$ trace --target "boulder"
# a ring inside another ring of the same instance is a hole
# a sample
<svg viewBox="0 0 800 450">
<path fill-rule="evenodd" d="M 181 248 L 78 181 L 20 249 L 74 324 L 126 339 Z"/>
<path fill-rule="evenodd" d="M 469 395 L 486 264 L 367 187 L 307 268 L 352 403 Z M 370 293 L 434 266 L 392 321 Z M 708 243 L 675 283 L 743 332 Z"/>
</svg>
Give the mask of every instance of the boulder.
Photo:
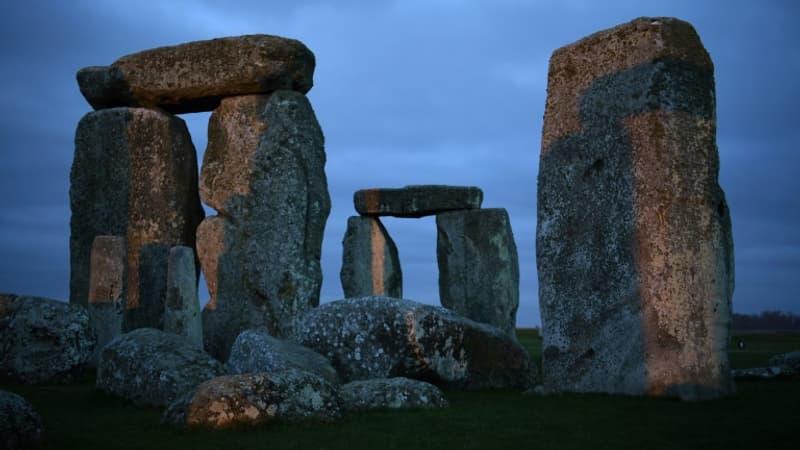
<svg viewBox="0 0 800 450">
<path fill-rule="evenodd" d="M 97 235 L 124 236 L 127 256 L 124 289 L 126 300 L 125 330 L 141 327 L 162 328 L 166 288 L 168 250 L 175 245 L 194 247 L 196 229 L 204 215 L 198 195 L 196 153 L 184 121 L 161 110 L 141 108 L 115 108 L 88 113 L 82 118 L 76 131 L 75 152 L 70 178 L 71 231 L 70 236 L 70 302 L 86 305 L 88 300 L 91 245 Z"/>
<path fill-rule="evenodd" d="M 250 35 L 192 42 L 179 45 L 156 48 L 125 56 L 108 66 L 85 67 L 76 74 L 81 92 L 95 110 L 120 106 L 159 107 L 176 114 L 214 110 L 225 97 L 255 94 L 264 94 L 281 89 L 295 90 L 305 93 L 312 87 L 315 62 L 314 54 L 299 41 L 270 35 Z"/>
<path fill-rule="evenodd" d="M 182 395 L 191 391 L 203 382 L 223 374 L 224 370 L 221 364 L 198 348 L 195 343 L 182 336 L 148 328 L 140 328 L 120 336 L 107 345 L 102 353 L 98 368 L 96 383 L 97 388 L 109 394 L 124 398 L 136 404 L 161 407 L 167 406 Z"/>
<path fill-rule="evenodd" d="M 440 408 L 448 406 L 448 402 L 439 388 L 427 382 L 400 377 L 384 379 L 375 379 L 349 382 L 341 387 L 341 394 L 345 411 L 361 411 L 373 409 L 401 409 L 424 408 Z"/>
<path fill-rule="evenodd" d="M 401 188 L 379 188 L 360 190 L 355 193 L 354 198 L 355 209 L 360 215 L 409 217 L 416 218 L 453 210 L 476 209 L 480 208 L 484 194 L 479 187 L 471 187 L 439 185 L 412 185 Z"/>
<path fill-rule="evenodd" d="M 437 215 L 437 256 L 439 271 L 439 288 L 441 305 L 472 320 L 489 324 L 501 329 L 516 340 L 516 315 L 519 303 L 519 271 L 517 250 L 508 214 L 505 209 L 482 209 L 448 212 Z"/>
<path fill-rule="evenodd" d="M 0 390 L 0 447 L 4 450 L 20 450 L 38 447 L 43 437 L 43 426 L 41 417 L 29 402 L 17 394 Z"/>
<path fill-rule="evenodd" d="M 101 236 L 95 237 L 92 245 L 90 263 L 88 310 L 90 324 L 96 338 L 96 344 L 90 362 L 91 367 L 96 367 L 102 350 L 109 342 L 122 333 L 124 315 L 126 304 L 126 268 L 127 257 L 124 237 L 118 236 Z"/>
<path fill-rule="evenodd" d="M 343 240 L 343 259 L 340 277 L 344 293 L 346 298 L 370 295 L 382 295 L 391 297 L 402 298 L 402 274 L 398 252 L 394 242 L 378 218 L 372 217 L 353 216 L 348 219 L 347 230 Z"/>
<path fill-rule="evenodd" d="M 292 421 L 315 420 L 329 422 L 341 416 L 341 398 L 336 388 L 318 376 L 304 371 L 291 369 L 282 372 L 232 375 L 215 378 L 202 384 L 193 392 L 186 395 L 171 405 L 162 416 L 162 422 L 180 427 L 193 426 L 222 429 L 238 425 L 256 426 L 279 421 Z"/>
<path fill-rule="evenodd" d="M 200 311 L 197 285 L 198 281 L 197 267 L 194 249 L 183 246 L 172 247 L 169 255 L 167 277 L 167 288 L 164 321 L 164 331 L 174 333 L 185 337 L 196 344 L 198 348 L 203 349 L 202 321 Z"/>
<path fill-rule="evenodd" d="M 311 106 L 304 95 L 292 91 L 278 91 L 268 96 L 243 96 L 224 99 L 210 118 L 208 144 L 202 168 L 200 190 L 204 202 L 220 213 L 203 221 L 197 230 L 198 252 L 212 298 L 202 313 L 205 346 L 210 353 L 222 361 L 226 360 L 233 341 L 245 329 L 265 327 L 271 335 L 279 337 L 290 335 L 298 316 L 318 304 L 322 278 L 320 259 L 323 232 L 330 209 L 330 201 L 324 168 L 325 160 L 323 136 Z"/>
<path fill-rule="evenodd" d="M 718 181 L 713 64 L 691 24 L 672 18 L 640 18 L 556 50 L 551 57 L 538 180 L 537 260 L 543 337 L 543 381 L 546 392 L 600 392 L 702 399 L 727 395 L 733 392 L 727 350 L 734 278 L 733 247 L 729 210 Z"/>
<path fill-rule="evenodd" d="M 377 378 L 406 377 L 430 382 L 442 387 L 470 389 L 493 388 L 526 388 L 530 384 L 532 371 L 528 354 L 516 341 L 497 328 L 461 317 L 444 308 L 421 304 L 408 300 L 376 296 L 369 296 L 330 302 L 308 312 L 296 329 L 294 339 L 328 358 L 344 382 Z"/>
<path fill-rule="evenodd" d="M 65 383 L 75 381 L 82 376 L 90 361 L 95 344 L 95 337 L 90 327 L 88 313 L 84 307 L 46 298 L 18 296 L 7 294 L 0 294 L 0 378 L 26 384 Z"/>
<path fill-rule="evenodd" d="M 326 358 L 312 350 L 292 342 L 276 338 L 261 330 L 245 330 L 238 336 L 233 345 L 226 366 L 228 373 L 235 374 L 258 373 L 274 373 L 290 369 L 297 369 L 312 373 L 332 384 L 339 384 L 339 378 L 334 368 Z"/>
</svg>

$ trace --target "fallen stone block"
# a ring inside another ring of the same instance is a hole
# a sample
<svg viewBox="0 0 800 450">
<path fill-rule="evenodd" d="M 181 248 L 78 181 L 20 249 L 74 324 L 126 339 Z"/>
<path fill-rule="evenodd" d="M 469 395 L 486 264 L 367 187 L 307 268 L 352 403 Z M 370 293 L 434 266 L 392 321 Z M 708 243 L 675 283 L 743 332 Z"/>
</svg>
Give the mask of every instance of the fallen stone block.
<svg viewBox="0 0 800 450">
<path fill-rule="evenodd" d="M 448 402 L 439 388 L 427 382 L 400 377 L 384 379 L 375 379 L 350 382 L 342 386 L 341 393 L 345 411 L 361 411 L 377 409 L 403 409 L 426 408 L 442 408 L 448 406 Z"/>
</svg>

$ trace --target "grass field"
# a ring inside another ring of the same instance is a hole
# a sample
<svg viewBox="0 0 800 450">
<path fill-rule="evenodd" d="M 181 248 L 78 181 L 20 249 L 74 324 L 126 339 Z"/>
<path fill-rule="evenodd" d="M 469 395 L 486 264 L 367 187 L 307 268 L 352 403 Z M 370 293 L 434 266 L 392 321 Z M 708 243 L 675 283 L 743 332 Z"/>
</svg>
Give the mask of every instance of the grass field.
<svg viewBox="0 0 800 450">
<path fill-rule="evenodd" d="M 537 396 L 508 391 L 446 392 L 451 407 L 442 410 L 382 411 L 353 415 L 333 424 L 312 423 L 271 425 L 263 428 L 214 432 L 201 430 L 179 431 L 159 424 L 160 410 L 137 408 L 96 391 L 90 378 L 85 383 L 71 386 L 38 386 L 4 385 L 0 388 L 18 393 L 30 400 L 43 416 L 47 437 L 45 449 L 167 449 L 171 450 L 194 449 L 514 449 L 797 449 L 798 445 L 796 428 L 800 421 L 800 383 L 788 381 L 739 382 L 737 396 L 715 401 L 689 403 L 672 400 L 600 395 L 575 395 Z M 747 348 L 730 352 L 733 367 L 747 367 L 763 364 L 770 355 L 800 348 L 800 335 L 734 335 L 745 340 Z M 520 330 L 520 341 L 536 359 L 541 351 L 541 341 L 534 330 Z"/>
</svg>

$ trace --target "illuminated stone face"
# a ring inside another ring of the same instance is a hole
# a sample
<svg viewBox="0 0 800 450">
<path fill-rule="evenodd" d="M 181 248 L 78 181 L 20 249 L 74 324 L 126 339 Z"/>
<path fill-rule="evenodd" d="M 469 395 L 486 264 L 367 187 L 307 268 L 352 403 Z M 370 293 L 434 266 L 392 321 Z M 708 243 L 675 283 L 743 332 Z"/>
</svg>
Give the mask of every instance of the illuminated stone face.
<svg viewBox="0 0 800 450">
<path fill-rule="evenodd" d="M 371 217 L 353 216 L 348 219 L 348 226 L 343 242 L 343 262 L 340 276 L 344 293 L 346 298 L 374 295 L 383 295 L 402 299 L 402 273 L 397 248 L 383 225 L 377 217 Z"/>
<path fill-rule="evenodd" d="M 726 350 L 733 283 L 733 252 L 729 212 L 718 179 L 718 158 L 715 139 L 715 99 L 712 63 L 691 25 L 673 18 L 643 18 L 596 34 L 555 51 L 551 59 L 538 184 L 537 259 L 543 332 L 543 377 L 546 390 L 678 396 L 687 399 L 715 397 L 732 393 Z"/>
</svg>

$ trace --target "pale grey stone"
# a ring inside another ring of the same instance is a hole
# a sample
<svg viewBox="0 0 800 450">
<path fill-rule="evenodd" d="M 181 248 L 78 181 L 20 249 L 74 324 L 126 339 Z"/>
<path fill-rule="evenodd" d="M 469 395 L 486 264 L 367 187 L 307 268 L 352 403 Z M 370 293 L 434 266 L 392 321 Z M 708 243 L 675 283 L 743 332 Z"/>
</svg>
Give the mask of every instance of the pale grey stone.
<svg viewBox="0 0 800 450">
<path fill-rule="evenodd" d="M 442 391 L 432 384 L 422 381 L 401 377 L 382 379 L 374 379 L 350 382 L 341 387 L 341 394 L 345 409 L 349 411 L 361 411 L 375 409 L 401 409 L 424 408 L 441 408 L 449 405 Z"/>
<path fill-rule="evenodd" d="M 343 259 L 340 277 L 345 297 L 349 298 L 370 295 L 382 295 L 391 297 L 402 298 L 402 273 L 397 249 L 393 240 L 377 217 L 352 216 L 348 219 L 347 230 L 343 240 Z"/>
<path fill-rule="evenodd" d="M 185 337 L 202 349 L 203 345 L 202 324 L 198 294 L 198 278 L 195 254 L 193 249 L 185 246 L 177 246 L 170 249 L 167 277 L 167 290 L 164 320 L 164 331 L 174 333 Z"/>
<path fill-rule="evenodd" d="M 0 390 L 0 448 L 4 450 L 19 450 L 37 448 L 43 439 L 43 425 L 41 417 L 29 402 L 22 397 L 14 393 Z"/>
<path fill-rule="evenodd" d="M 222 364 L 197 348 L 196 344 L 182 336 L 148 328 L 139 328 L 116 338 L 106 346 L 102 353 L 98 368 L 96 383 L 97 388 L 109 394 L 124 398 L 136 404 L 162 407 L 167 406 L 182 395 L 191 391 L 202 382 L 224 374 Z"/>
<path fill-rule="evenodd" d="M 436 214 L 447 211 L 480 208 L 484 194 L 480 188 L 471 186 L 425 185 L 412 185 L 401 188 L 380 188 L 359 190 L 354 195 L 355 210 L 362 215 L 378 216 L 419 217 Z"/>
<path fill-rule="evenodd" d="M 519 303 L 519 270 L 517 250 L 507 210 L 499 208 L 448 212 L 437 215 L 437 256 L 439 271 L 439 288 L 441 305 L 470 319 L 492 325 L 504 331 L 516 340 L 516 315 Z"/>
</svg>

